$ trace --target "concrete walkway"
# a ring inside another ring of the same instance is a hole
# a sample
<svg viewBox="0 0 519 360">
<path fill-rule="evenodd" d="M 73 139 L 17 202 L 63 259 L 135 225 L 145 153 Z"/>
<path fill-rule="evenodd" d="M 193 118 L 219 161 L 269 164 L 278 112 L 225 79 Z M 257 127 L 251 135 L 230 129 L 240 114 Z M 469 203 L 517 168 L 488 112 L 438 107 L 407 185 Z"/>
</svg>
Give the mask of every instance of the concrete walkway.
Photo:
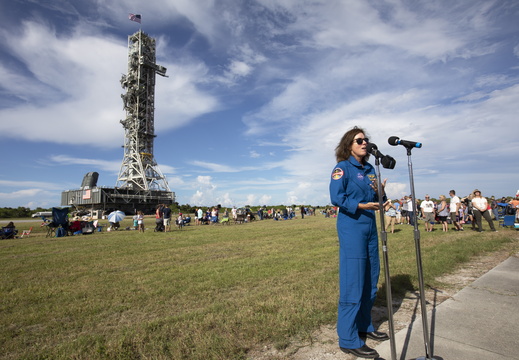
<svg viewBox="0 0 519 360">
<path fill-rule="evenodd" d="M 449 360 L 502 360 L 519 359 L 519 258 L 511 257 L 456 294 L 453 298 L 445 301 L 427 315 L 431 338 L 430 343 L 429 358 Z M 396 350 L 396 360 L 426 358 L 426 354 L 421 315 L 408 327 L 395 334 Z M 390 342 L 386 341 L 375 348 L 383 359 L 392 360 Z"/>
</svg>

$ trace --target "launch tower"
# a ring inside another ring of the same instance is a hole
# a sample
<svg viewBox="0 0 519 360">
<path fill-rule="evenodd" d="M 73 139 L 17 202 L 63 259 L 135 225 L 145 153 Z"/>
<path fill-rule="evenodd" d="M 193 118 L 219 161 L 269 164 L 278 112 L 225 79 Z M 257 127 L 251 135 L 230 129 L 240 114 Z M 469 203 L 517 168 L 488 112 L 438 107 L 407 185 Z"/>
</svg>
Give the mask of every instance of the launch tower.
<svg viewBox="0 0 519 360">
<path fill-rule="evenodd" d="M 117 209 L 130 213 L 139 210 L 147 212 L 152 212 L 157 204 L 174 204 L 176 195 L 170 189 L 166 179 L 160 170 L 154 158 L 153 150 L 155 134 L 154 126 L 155 94 L 155 84 L 156 74 L 166 77 L 166 68 L 156 64 L 156 51 L 155 40 L 140 30 L 128 38 L 128 74 L 122 76 L 120 82 L 126 93 L 121 95 L 126 113 L 125 119 L 120 121 L 125 131 L 124 152 L 123 159 L 115 188 L 97 186 L 98 173 L 92 172 L 86 174 L 80 189 L 70 190 L 62 192 L 61 206 L 72 206 L 79 210 L 90 210 L 92 214 Z"/>
<path fill-rule="evenodd" d="M 122 76 L 121 85 L 127 91 L 122 96 L 126 113 L 126 118 L 120 121 L 125 131 L 124 155 L 116 187 L 137 190 L 157 190 L 170 191 L 167 181 L 157 165 L 153 153 L 153 148 L 155 135 L 154 130 L 154 120 L 155 84 L 156 74 L 166 77 L 166 68 L 156 64 L 156 53 L 155 40 L 140 30 L 129 37 L 128 44 L 129 51 L 128 56 L 128 74 Z"/>
</svg>

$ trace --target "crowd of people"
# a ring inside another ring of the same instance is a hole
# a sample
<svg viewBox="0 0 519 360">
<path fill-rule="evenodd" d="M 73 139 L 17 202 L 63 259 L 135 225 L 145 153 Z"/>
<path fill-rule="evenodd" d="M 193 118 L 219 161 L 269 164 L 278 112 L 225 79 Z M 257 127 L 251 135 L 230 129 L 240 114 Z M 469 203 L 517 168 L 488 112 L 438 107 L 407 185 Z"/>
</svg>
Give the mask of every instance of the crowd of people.
<svg viewBox="0 0 519 360">
<path fill-rule="evenodd" d="M 215 224 L 219 222 L 224 223 L 231 221 L 235 223 L 248 222 L 256 220 L 265 220 L 270 219 L 278 221 L 281 220 L 290 220 L 296 217 L 296 210 L 290 206 L 279 209 L 271 208 L 269 209 L 265 206 L 261 207 L 254 213 L 249 207 L 241 208 L 234 207 L 229 211 L 228 207 L 223 212 L 220 206 L 215 206 L 217 207 L 208 208 L 204 211 L 202 208 L 198 208 L 195 213 L 195 225 Z M 305 216 L 315 215 L 315 211 L 313 207 L 300 206 L 300 211 L 301 219 Z"/>
<path fill-rule="evenodd" d="M 515 215 L 517 223 L 519 220 L 519 190 L 511 202 L 504 197 L 498 200 L 493 196 L 488 199 L 482 196 L 481 190 L 475 189 L 472 193 L 465 197 L 460 199 L 456 194 L 455 190 L 449 190 L 450 201 L 448 203 L 445 195 L 440 195 L 438 200 L 434 201 L 427 193 L 424 200 L 417 199 L 414 203 L 416 208 L 413 211 L 413 202 L 411 196 L 405 196 L 401 199 L 396 201 L 388 200 L 385 205 L 384 209 L 385 221 L 385 231 L 393 233 L 396 224 L 406 224 L 413 225 L 414 217 L 413 212 L 416 212 L 417 219 L 424 221 L 424 228 L 427 233 L 433 231 L 435 224 L 441 224 L 443 232 L 449 231 L 449 225 L 452 224 L 454 231 L 464 231 L 464 225 L 470 225 L 471 229 L 479 232 L 483 231 L 483 219 L 486 221 L 491 231 L 497 231 L 494 222 L 502 219 L 504 215 Z"/>
<path fill-rule="evenodd" d="M 249 207 L 241 208 L 234 207 L 231 209 L 227 208 L 223 209 L 220 205 L 205 208 L 199 207 L 194 210 L 194 223 L 196 226 L 203 225 L 227 224 L 231 222 L 238 223 L 270 219 L 278 221 L 281 220 L 290 220 L 296 217 L 296 209 L 290 206 L 279 209 L 271 208 L 269 209 L 265 206 L 261 207 L 256 211 L 252 211 Z M 168 205 L 161 204 L 156 206 L 155 215 L 155 226 L 154 231 L 161 232 L 167 232 L 171 231 L 171 225 L 173 217 L 172 211 Z M 175 225 L 179 228 L 191 223 L 191 217 L 180 212 L 174 219 Z M 135 230 L 144 231 L 144 217 L 142 212 L 138 212 L 133 218 L 133 227 Z M 315 215 L 315 209 L 312 207 L 299 206 L 300 217 Z"/>
</svg>

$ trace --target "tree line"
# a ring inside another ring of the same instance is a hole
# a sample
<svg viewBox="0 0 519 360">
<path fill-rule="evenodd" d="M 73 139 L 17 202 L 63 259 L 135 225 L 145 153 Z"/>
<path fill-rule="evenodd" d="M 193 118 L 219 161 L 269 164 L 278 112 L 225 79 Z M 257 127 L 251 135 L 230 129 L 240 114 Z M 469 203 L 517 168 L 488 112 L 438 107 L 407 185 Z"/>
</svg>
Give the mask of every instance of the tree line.
<svg viewBox="0 0 519 360">
<path fill-rule="evenodd" d="M 0 218 L 22 218 L 31 217 L 32 214 L 36 212 L 48 211 L 52 211 L 52 209 L 51 208 L 47 209 L 39 207 L 33 210 L 27 207 L 17 207 L 19 208 L 3 207 L 5 208 L 0 208 Z"/>
</svg>

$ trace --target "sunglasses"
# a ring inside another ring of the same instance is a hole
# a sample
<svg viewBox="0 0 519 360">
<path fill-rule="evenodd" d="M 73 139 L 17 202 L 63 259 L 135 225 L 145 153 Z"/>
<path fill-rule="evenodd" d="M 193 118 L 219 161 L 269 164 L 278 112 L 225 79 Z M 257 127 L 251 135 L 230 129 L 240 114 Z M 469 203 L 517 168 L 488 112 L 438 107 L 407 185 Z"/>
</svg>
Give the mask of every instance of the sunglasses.
<svg viewBox="0 0 519 360">
<path fill-rule="evenodd" d="M 356 138 L 358 139 L 354 139 L 354 143 L 355 141 L 358 145 L 362 145 L 363 141 L 366 141 L 364 142 L 369 143 L 369 138 Z"/>
</svg>

